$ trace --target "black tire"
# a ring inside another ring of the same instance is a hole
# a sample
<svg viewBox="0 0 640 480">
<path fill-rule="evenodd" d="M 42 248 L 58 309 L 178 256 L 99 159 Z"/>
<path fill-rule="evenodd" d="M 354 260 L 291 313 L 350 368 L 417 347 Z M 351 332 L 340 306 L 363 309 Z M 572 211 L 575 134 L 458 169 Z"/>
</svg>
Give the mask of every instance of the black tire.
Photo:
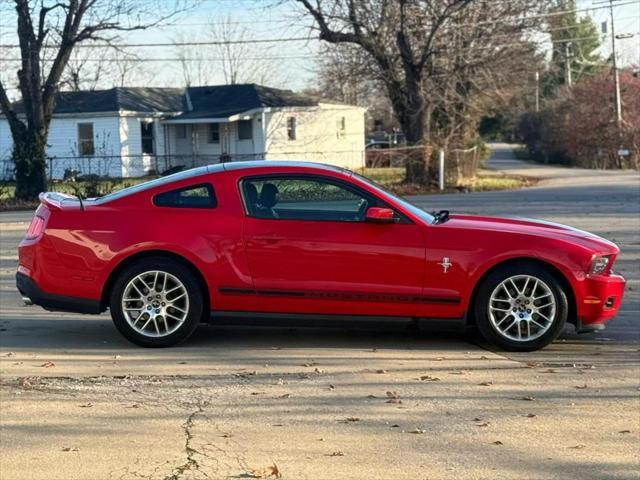
<svg viewBox="0 0 640 480">
<path fill-rule="evenodd" d="M 486 277 L 479 286 L 475 300 L 474 310 L 477 327 L 485 339 L 490 343 L 502 349 L 509 351 L 533 351 L 543 348 L 555 340 L 563 330 L 568 316 L 568 299 L 563 287 L 556 277 L 548 270 L 539 264 L 523 261 L 502 266 L 497 268 Z M 555 314 L 546 332 L 537 338 L 527 341 L 515 341 L 500 333 L 491 321 L 489 313 L 489 301 L 494 290 L 504 281 L 518 275 L 526 275 L 537 278 L 548 286 L 555 302 Z"/>
<path fill-rule="evenodd" d="M 123 336 L 133 343 L 143 347 L 168 347 L 176 345 L 185 340 L 194 332 L 201 320 L 203 311 L 203 292 L 196 278 L 189 268 L 177 261 L 163 257 L 148 257 L 134 262 L 123 271 L 116 280 L 111 291 L 110 306 L 111 316 L 116 327 Z M 121 304 L 125 288 L 132 279 L 141 274 L 149 271 L 156 271 L 165 272 L 175 277 L 184 285 L 188 298 L 188 305 L 186 317 L 181 325 L 174 331 L 165 336 L 151 337 L 138 332 L 127 322 Z"/>
</svg>

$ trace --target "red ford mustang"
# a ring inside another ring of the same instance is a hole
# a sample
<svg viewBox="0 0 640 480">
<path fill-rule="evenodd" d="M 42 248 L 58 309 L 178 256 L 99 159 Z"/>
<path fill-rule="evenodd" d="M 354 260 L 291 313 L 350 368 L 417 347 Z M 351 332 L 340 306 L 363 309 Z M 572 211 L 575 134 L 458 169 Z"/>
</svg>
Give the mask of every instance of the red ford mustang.
<svg viewBox="0 0 640 480">
<path fill-rule="evenodd" d="M 428 213 L 387 192 L 361 176 L 342 169 L 310 163 L 261 161 L 222 164 L 192 169 L 87 201 L 56 193 L 41 194 L 41 203 L 19 248 L 18 287 L 26 302 L 38 304 L 47 309 L 97 314 L 109 308 L 117 329 L 129 340 L 144 347 L 171 346 L 189 337 L 200 322 L 233 318 L 282 318 L 315 324 L 321 320 L 340 320 L 358 316 L 477 327 L 489 342 L 508 350 L 534 350 L 553 342 L 568 321 L 579 331 L 599 329 L 617 313 L 623 294 L 625 279 L 610 270 L 619 251 L 615 244 L 591 234 L 560 225 L 528 220 Z"/>
</svg>

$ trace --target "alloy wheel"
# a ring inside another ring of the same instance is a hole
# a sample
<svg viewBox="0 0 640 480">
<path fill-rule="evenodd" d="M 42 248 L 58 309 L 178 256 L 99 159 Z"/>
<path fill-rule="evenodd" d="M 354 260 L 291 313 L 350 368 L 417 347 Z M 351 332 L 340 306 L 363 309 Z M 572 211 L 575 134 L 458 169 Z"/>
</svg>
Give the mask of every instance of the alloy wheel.
<svg viewBox="0 0 640 480">
<path fill-rule="evenodd" d="M 157 271 L 148 271 L 137 275 L 128 282 L 123 292 L 121 304 L 123 313 L 126 321 L 136 332 L 148 337 L 161 337 L 169 335 L 174 332 L 183 324 L 187 317 L 189 309 L 189 296 L 183 283 L 175 276 L 169 273 L 155 270 Z"/>
<path fill-rule="evenodd" d="M 518 342 L 526 342 L 534 340 L 545 334 L 553 324 L 556 316 L 556 300 L 550 287 L 543 281 L 536 277 L 528 275 L 515 275 L 504 280 L 494 289 L 491 295 L 488 308 L 489 319 L 494 329 L 502 336 L 507 339 Z"/>
</svg>

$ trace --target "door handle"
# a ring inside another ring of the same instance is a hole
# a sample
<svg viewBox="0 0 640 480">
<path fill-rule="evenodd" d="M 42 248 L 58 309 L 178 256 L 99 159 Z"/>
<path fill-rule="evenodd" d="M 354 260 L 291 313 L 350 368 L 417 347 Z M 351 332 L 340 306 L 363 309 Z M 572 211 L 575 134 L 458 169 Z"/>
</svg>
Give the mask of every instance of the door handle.
<svg viewBox="0 0 640 480">
<path fill-rule="evenodd" d="M 273 244 L 285 239 L 285 237 L 275 234 L 266 234 L 264 235 L 259 235 L 251 237 L 254 241 L 261 243 Z"/>
</svg>

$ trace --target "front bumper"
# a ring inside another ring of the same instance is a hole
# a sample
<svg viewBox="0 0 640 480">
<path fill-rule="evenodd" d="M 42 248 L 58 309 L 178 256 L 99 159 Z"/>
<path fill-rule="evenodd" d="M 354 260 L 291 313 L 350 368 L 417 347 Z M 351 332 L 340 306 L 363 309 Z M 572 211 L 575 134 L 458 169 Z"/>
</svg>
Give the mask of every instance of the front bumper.
<svg viewBox="0 0 640 480">
<path fill-rule="evenodd" d="M 90 299 L 74 297 L 70 297 L 47 293 L 41 290 L 37 285 L 30 277 L 23 273 L 17 271 L 16 276 L 16 286 L 27 303 L 27 299 L 32 303 L 40 306 L 49 311 L 60 311 L 90 314 L 99 314 L 102 310 L 100 301 Z"/>
<path fill-rule="evenodd" d="M 599 330 L 604 328 L 603 324 L 616 315 L 619 309 L 623 297 L 626 281 L 621 275 L 613 274 L 607 275 L 596 275 L 587 277 L 582 283 L 580 295 L 576 295 L 577 318 L 578 322 L 577 331 L 586 331 Z"/>
</svg>

